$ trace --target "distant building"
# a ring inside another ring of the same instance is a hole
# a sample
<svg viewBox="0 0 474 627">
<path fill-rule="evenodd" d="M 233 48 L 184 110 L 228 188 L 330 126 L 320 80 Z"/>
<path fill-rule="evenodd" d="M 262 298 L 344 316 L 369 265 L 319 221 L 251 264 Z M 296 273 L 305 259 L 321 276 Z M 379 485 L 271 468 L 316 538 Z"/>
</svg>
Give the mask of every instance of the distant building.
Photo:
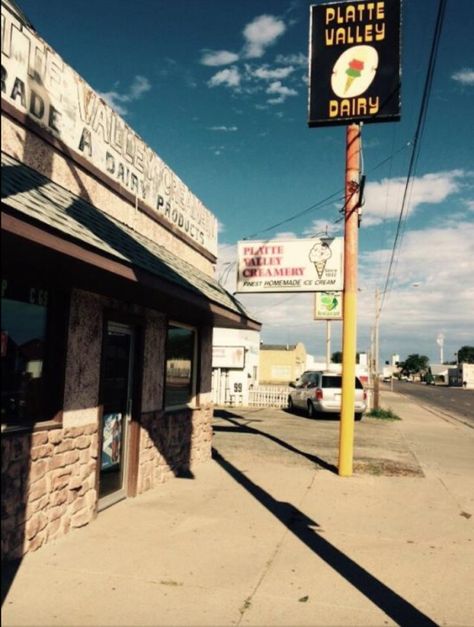
<svg viewBox="0 0 474 627">
<path fill-rule="evenodd" d="M 453 374 L 456 374 L 452 371 L 458 368 L 453 368 L 446 364 L 430 364 L 429 370 L 431 373 L 432 379 L 432 383 L 436 385 L 449 385 L 454 379 Z"/>
<path fill-rule="evenodd" d="M 260 347 L 259 372 L 259 384 L 286 384 L 297 379 L 306 369 L 306 364 L 307 356 L 305 347 L 301 342 L 294 345 L 268 345 L 262 344 Z"/>
<path fill-rule="evenodd" d="M 474 364 L 464 363 L 460 364 L 461 374 L 461 385 L 466 389 L 474 389 Z"/>
<path fill-rule="evenodd" d="M 212 383 L 212 394 L 213 402 L 218 405 L 249 405 L 249 392 L 258 382 L 258 375 L 260 340 L 260 333 L 256 331 L 224 328 L 213 328 Z"/>
<path fill-rule="evenodd" d="M 439 385 L 448 385 L 454 387 L 462 387 L 466 389 L 474 389 L 474 364 L 462 363 L 457 365 L 437 364 L 432 364 L 430 367 L 431 373 L 433 377 L 433 383 Z"/>
</svg>

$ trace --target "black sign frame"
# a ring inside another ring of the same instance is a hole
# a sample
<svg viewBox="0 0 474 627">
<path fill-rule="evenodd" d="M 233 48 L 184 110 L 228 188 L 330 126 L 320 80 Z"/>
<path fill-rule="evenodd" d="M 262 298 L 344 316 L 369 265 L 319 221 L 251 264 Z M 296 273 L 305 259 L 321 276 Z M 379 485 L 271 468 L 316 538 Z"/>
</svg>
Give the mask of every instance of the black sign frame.
<svg viewBox="0 0 474 627">
<path fill-rule="evenodd" d="M 401 0 L 357 0 L 350 2 L 335 2 L 310 5 L 309 96 L 308 127 L 330 126 L 355 123 L 373 123 L 399 121 L 401 113 L 401 28 Z M 350 91 L 345 97 L 344 90 L 357 91 L 370 81 L 362 92 L 352 96 Z M 365 72 L 363 62 L 357 58 L 365 59 Z M 336 85 L 338 92 L 333 91 Z M 348 78 L 352 72 L 352 80 Z"/>
</svg>

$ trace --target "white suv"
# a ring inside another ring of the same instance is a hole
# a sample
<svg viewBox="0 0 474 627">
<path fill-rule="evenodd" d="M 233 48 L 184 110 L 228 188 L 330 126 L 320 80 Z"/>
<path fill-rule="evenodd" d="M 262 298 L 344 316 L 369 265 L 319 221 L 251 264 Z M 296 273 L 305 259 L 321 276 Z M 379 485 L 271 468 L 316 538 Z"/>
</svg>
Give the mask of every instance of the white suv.
<svg viewBox="0 0 474 627">
<path fill-rule="evenodd" d="M 309 417 L 314 417 L 319 414 L 332 413 L 340 413 L 341 409 L 342 381 L 342 376 L 333 372 L 313 371 L 305 371 L 295 384 L 290 384 L 291 390 L 288 397 L 288 409 L 291 411 L 295 409 L 301 409 L 306 410 Z M 360 420 L 367 407 L 366 402 L 366 393 L 360 380 L 356 376 L 355 383 L 355 420 Z"/>
</svg>

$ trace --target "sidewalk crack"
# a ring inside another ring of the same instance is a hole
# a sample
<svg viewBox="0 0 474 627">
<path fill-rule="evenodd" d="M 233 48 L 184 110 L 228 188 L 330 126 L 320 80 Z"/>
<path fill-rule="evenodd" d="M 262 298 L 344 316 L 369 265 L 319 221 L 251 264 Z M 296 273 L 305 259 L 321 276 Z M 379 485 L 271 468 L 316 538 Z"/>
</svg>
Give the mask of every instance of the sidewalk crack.
<svg viewBox="0 0 474 627">
<path fill-rule="evenodd" d="M 275 548 L 266 562 L 263 570 L 256 584 L 251 592 L 244 601 L 242 606 L 239 609 L 240 616 L 236 624 L 238 626 L 240 625 L 246 612 L 251 608 L 254 597 L 260 588 L 266 576 L 274 562 L 287 536 L 290 532 L 289 526 L 285 528 L 280 539 L 277 543 Z M 318 472 L 313 472 L 312 477 L 298 504 L 299 509 L 306 497 L 312 488 Z"/>
</svg>

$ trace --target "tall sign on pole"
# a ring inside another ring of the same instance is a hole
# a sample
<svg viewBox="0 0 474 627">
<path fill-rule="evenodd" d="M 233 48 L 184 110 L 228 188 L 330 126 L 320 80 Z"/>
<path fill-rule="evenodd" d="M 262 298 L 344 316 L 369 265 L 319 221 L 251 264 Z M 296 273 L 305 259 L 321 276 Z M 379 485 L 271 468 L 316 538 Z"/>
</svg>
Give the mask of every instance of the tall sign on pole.
<svg viewBox="0 0 474 627">
<path fill-rule="evenodd" d="M 356 123 L 376 123 L 400 119 L 400 0 L 340 2 L 310 6 L 309 121 L 309 127 Z"/>
<path fill-rule="evenodd" d="M 358 0 L 314 5 L 310 6 L 310 49 L 308 126 L 314 127 L 346 124 L 346 139 L 344 257 L 342 398 L 339 449 L 339 475 L 352 476 L 353 460 L 357 308 L 357 270 L 360 181 L 361 124 L 394 121 L 400 119 L 400 0 Z"/>
</svg>

